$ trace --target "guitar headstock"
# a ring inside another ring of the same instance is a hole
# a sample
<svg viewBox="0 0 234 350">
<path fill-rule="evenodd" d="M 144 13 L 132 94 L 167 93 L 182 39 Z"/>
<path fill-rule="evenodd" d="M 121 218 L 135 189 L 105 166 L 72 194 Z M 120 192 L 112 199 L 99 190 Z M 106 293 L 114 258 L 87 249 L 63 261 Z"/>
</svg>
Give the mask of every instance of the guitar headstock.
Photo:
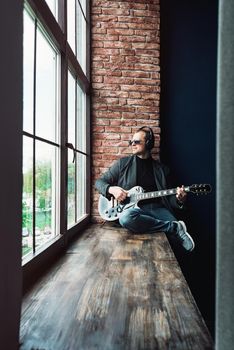
<svg viewBox="0 0 234 350">
<path fill-rule="evenodd" d="M 189 187 L 190 192 L 192 192 L 198 195 L 199 194 L 206 194 L 211 192 L 212 188 L 210 184 L 194 184 L 190 186 Z"/>
</svg>

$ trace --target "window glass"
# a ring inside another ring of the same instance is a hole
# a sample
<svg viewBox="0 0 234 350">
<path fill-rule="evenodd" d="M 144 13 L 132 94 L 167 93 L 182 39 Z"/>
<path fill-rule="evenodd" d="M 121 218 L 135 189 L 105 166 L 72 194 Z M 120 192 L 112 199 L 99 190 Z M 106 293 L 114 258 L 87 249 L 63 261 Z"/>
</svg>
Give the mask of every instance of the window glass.
<svg viewBox="0 0 234 350">
<path fill-rule="evenodd" d="M 69 149 L 68 152 L 68 175 L 67 194 L 67 224 L 68 228 L 74 225 L 76 221 L 76 199 L 75 180 L 75 164 L 73 161 L 74 156 L 73 151 Z"/>
<path fill-rule="evenodd" d="M 85 206 L 86 200 L 86 156 L 82 154 L 77 154 L 77 220 L 79 220 L 85 213 L 86 215 L 86 208 Z"/>
<path fill-rule="evenodd" d="M 77 6 L 77 10 L 76 27 L 76 38 L 77 54 L 77 58 L 84 72 L 86 72 L 86 22 L 82 13 L 80 6 Z"/>
<path fill-rule="evenodd" d="M 57 140 L 57 108 L 56 110 L 57 100 L 57 55 L 55 51 L 51 46 L 48 41 L 42 33 L 39 28 L 37 31 L 37 49 L 36 72 L 36 135 L 49 140 L 56 142 Z"/>
<path fill-rule="evenodd" d="M 34 40 L 35 42 L 34 34 L 35 30 L 34 29 L 34 21 L 26 11 L 24 11 L 24 20 L 23 25 L 24 23 L 23 47 L 24 47 L 23 54 L 23 102 L 23 130 L 33 134 L 33 101 L 34 79 Z"/>
<path fill-rule="evenodd" d="M 23 187 L 22 210 L 22 255 L 24 256 L 28 253 L 32 251 L 33 243 L 33 140 L 27 137 L 23 137 Z"/>
<path fill-rule="evenodd" d="M 85 18 L 86 16 L 86 4 L 87 0 L 81 0 L 79 1 L 83 11 Z"/>
<path fill-rule="evenodd" d="M 50 239 L 54 237 L 57 233 L 58 216 L 59 212 L 58 199 L 58 190 L 59 186 L 58 179 L 58 174 L 57 147 L 36 140 L 36 167 L 35 190 L 35 208 L 36 212 L 35 221 L 35 225 L 36 247 L 40 246 Z"/>
<path fill-rule="evenodd" d="M 85 106 L 85 95 L 83 91 L 81 89 L 78 83 L 77 84 L 77 146 L 76 148 L 81 151 L 85 153 L 86 151 L 86 131 L 85 133 L 86 128 L 85 115 L 86 111 Z"/>
<path fill-rule="evenodd" d="M 76 101 L 76 82 L 74 78 L 70 72 L 68 70 L 68 142 L 73 144 L 74 148 L 76 144 L 75 136 L 76 132 L 75 114 L 77 112 L 75 111 Z"/>
<path fill-rule="evenodd" d="M 67 25 L 68 41 L 75 55 L 76 53 L 76 35 L 75 37 L 76 29 L 75 31 L 76 25 L 76 13 L 75 8 L 76 10 L 75 0 L 71 0 L 67 1 Z"/>
</svg>

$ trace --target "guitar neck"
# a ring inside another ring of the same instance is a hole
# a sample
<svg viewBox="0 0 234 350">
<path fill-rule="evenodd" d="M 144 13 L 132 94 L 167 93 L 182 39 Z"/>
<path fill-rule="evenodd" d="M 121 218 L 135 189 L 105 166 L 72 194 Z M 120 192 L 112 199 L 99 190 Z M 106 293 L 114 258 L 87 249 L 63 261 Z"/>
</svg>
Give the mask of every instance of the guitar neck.
<svg viewBox="0 0 234 350">
<path fill-rule="evenodd" d="M 142 200 L 155 198 L 167 196 L 172 195 L 177 193 L 177 188 L 172 188 L 174 189 L 169 189 L 157 191 L 142 193 L 136 194 L 136 199 L 137 201 Z M 188 186 L 184 188 L 185 192 L 190 192 L 190 187 Z"/>
</svg>

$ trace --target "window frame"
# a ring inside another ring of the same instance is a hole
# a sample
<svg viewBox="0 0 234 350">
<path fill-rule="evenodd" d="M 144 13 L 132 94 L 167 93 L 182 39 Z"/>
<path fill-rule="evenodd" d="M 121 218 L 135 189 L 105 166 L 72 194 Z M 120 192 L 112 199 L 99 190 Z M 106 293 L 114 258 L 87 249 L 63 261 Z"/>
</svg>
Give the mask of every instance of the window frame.
<svg viewBox="0 0 234 350">
<path fill-rule="evenodd" d="M 49 244 L 44 244 L 33 253 L 25 256 L 22 261 L 25 286 L 29 285 L 32 275 L 49 260 L 53 259 L 58 252 L 64 249 L 71 238 L 86 226 L 90 219 L 90 189 L 91 185 L 90 180 L 90 10 L 90 1 L 86 0 L 86 72 L 84 73 L 80 65 L 67 40 L 67 20 L 66 16 L 67 8 L 67 0 L 58 0 L 58 23 L 45 0 L 25 0 L 25 7 L 29 6 L 35 15 L 47 32 L 54 45 L 58 50 L 60 55 L 60 65 L 59 69 L 60 85 L 60 102 L 60 135 L 60 179 L 60 231 L 58 236 L 50 240 Z M 67 230 L 67 157 L 68 149 L 67 142 L 68 104 L 68 70 L 71 69 L 82 90 L 86 95 L 86 117 L 86 147 L 85 152 L 77 149 L 76 151 L 86 156 L 86 180 L 87 186 L 86 201 L 85 205 L 87 214 L 73 226 Z M 35 139 L 43 141 L 57 146 L 57 143 L 49 141 L 34 135 Z M 27 132 L 23 131 L 23 135 L 33 137 Z M 77 4 L 81 2 L 76 0 Z"/>
</svg>

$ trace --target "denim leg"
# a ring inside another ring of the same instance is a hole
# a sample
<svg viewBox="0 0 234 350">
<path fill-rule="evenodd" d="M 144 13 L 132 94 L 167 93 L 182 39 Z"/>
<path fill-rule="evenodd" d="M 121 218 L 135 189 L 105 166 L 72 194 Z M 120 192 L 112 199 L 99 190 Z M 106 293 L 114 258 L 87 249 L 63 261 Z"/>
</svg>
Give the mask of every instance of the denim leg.
<svg viewBox="0 0 234 350">
<path fill-rule="evenodd" d="M 121 216 L 119 218 L 120 225 L 125 228 L 135 233 L 146 232 L 154 232 L 163 231 L 167 233 L 174 231 L 174 225 L 172 221 L 176 220 L 171 213 L 170 217 L 166 218 L 166 212 L 163 211 L 164 216 L 162 220 L 160 217 L 155 216 L 155 213 L 153 209 L 151 210 L 145 208 L 145 210 L 140 208 L 131 208 L 122 212 Z M 157 208 L 160 209 L 165 209 L 163 208 Z"/>
</svg>

